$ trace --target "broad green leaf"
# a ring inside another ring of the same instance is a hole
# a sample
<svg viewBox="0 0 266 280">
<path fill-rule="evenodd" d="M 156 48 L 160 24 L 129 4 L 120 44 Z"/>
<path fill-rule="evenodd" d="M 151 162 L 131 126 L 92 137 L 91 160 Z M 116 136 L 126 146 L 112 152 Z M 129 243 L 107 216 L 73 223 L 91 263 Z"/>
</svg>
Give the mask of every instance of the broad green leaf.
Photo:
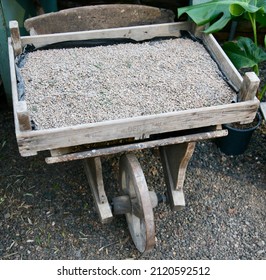
<svg viewBox="0 0 266 280">
<path fill-rule="evenodd" d="M 259 24 L 260 27 L 266 27 L 266 7 L 264 12 L 261 11 L 261 10 L 256 13 L 256 20 Z"/>
<path fill-rule="evenodd" d="M 259 7 L 265 8 L 264 9 L 265 13 L 266 11 L 266 0 L 258 0 L 255 2 L 257 2 L 256 6 Z"/>
<path fill-rule="evenodd" d="M 265 14 L 265 0 L 254 1 L 236 0 L 213 0 L 206 3 L 180 8 L 178 10 L 178 17 L 179 17 L 186 12 L 197 25 L 203 25 L 212 22 L 210 26 L 204 31 L 207 33 L 213 33 L 223 29 L 226 25 L 232 18 L 241 16 L 247 12 L 250 13 L 257 13 L 262 15 Z"/>
<path fill-rule="evenodd" d="M 222 14 L 222 17 L 215 22 L 215 26 L 213 28 L 213 23 L 209 28 L 210 33 L 213 32 L 220 30 L 231 20 L 231 15 L 229 10 L 228 1 L 213 0 L 213 1 L 205 3 L 192 6 L 185 7 L 178 9 L 178 16 L 179 18 L 182 14 L 187 13 L 197 25 L 203 25 L 212 21 L 213 20 L 217 18 Z"/>
<path fill-rule="evenodd" d="M 227 42 L 223 44 L 223 48 L 225 52 L 237 69 L 239 69 L 247 67 L 253 67 L 263 61 L 266 61 L 266 52 L 261 48 L 255 45 L 255 43 L 249 38 L 244 37 L 240 37 L 237 41 L 238 42 Z"/>
<path fill-rule="evenodd" d="M 241 6 L 236 4 L 232 4 L 229 6 L 229 10 L 231 14 L 232 15 L 237 17 L 242 15 L 245 11 L 245 9 Z"/>
<path fill-rule="evenodd" d="M 245 2 L 241 1 L 232 1 L 232 2 L 229 6 L 229 10 L 231 14 L 231 15 L 236 17 L 240 16 L 245 12 L 254 13 L 258 12 L 261 8 L 258 6 L 253 5 L 250 3 Z"/>
</svg>

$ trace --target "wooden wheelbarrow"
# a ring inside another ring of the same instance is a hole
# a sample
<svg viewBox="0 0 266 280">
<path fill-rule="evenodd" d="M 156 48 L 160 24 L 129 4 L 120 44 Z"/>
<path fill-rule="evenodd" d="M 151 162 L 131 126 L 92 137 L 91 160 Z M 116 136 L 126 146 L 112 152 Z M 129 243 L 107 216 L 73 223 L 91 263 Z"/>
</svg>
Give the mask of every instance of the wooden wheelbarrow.
<svg viewBox="0 0 266 280">
<path fill-rule="evenodd" d="M 255 117 L 259 104 L 255 96 L 260 81 L 254 73 L 247 74 L 243 79 L 226 56 L 212 35 L 201 33 L 191 22 L 172 23 L 149 25 L 66 33 L 20 37 L 17 22 L 10 22 L 11 37 L 8 42 L 13 98 L 13 105 L 16 136 L 20 154 L 24 156 L 35 156 L 39 151 L 50 150 L 51 156 L 45 159 L 48 164 L 76 160 L 84 161 L 85 170 L 99 216 L 102 223 L 109 222 L 115 214 L 126 214 L 129 230 L 136 248 L 142 253 L 151 250 L 155 244 L 155 229 L 153 209 L 160 201 L 168 201 L 172 210 L 182 209 L 185 205 L 185 200 L 183 188 L 187 166 L 195 147 L 195 142 L 225 136 L 227 131 L 221 129 L 221 124 L 241 121 L 250 123 Z M 38 130 L 32 130 L 30 113 L 27 108 L 27 102 L 18 99 L 17 79 L 15 68 L 15 58 L 21 53 L 24 46 L 31 43 L 36 47 L 40 47 L 58 42 L 96 39 L 101 38 L 130 38 L 137 41 L 146 40 L 156 37 L 180 37 L 181 30 L 186 30 L 200 37 L 205 46 L 219 65 L 224 74 L 238 93 L 238 102 L 223 105 L 178 111 L 148 116 L 144 116 L 85 124 L 75 126 Z M 146 182 L 142 169 L 134 153 L 136 150 L 155 148 L 159 148 L 164 171 L 167 190 L 166 196 L 149 191 Z M 121 192 L 121 196 L 115 197 L 109 200 L 106 195 L 101 164 L 101 156 L 106 156 L 117 153 L 121 154 L 119 176 Z M 116 139 L 127 139 L 127 141 L 117 143 Z"/>
</svg>

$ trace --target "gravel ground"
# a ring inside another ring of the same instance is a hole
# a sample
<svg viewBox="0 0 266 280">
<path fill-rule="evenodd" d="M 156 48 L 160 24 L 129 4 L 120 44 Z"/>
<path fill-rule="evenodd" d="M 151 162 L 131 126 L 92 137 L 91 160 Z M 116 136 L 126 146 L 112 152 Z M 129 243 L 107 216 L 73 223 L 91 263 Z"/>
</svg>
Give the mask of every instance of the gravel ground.
<svg viewBox="0 0 266 280">
<path fill-rule="evenodd" d="M 25 85 L 25 98 L 32 118 L 39 129 L 59 127 L 138 116 L 156 114 L 188 109 L 226 104 L 231 103 L 235 98 L 235 93 L 225 81 L 216 64 L 202 45 L 189 39 L 178 38 L 169 40 L 153 41 L 136 44 L 131 43 L 106 46 L 100 46 L 89 48 L 79 48 L 44 50 L 29 53 L 21 70 Z"/>
<path fill-rule="evenodd" d="M 142 256 L 135 248 L 129 234 L 124 216 L 117 216 L 109 225 L 101 225 L 96 217 L 96 211 L 81 163 L 79 161 L 60 164 L 46 165 L 43 158 L 49 155 L 45 152 L 33 157 L 23 158 L 19 156 L 14 132 L 13 117 L 10 111 L 1 109 L 0 116 L 0 259 L 7 259 L 202 259 L 266 259 L 266 128 L 265 124 L 255 131 L 248 150 L 242 156 L 224 156 L 212 141 L 197 143 L 196 149 L 188 168 L 184 187 L 187 205 L 181 212 L 175 213 L 170 211 L 169 206 L 162 204 L 154 210 L 156 229 L 156 246 L 152 252 Z M 156 149 L 141 152 L 137 154 L 145 173 L 148 185 L 152 189 L 162 192 L 166 189 L 162 174 L 162 169 Z M 116 195 L 120 192 L 117 187 L 118 156 L 103 158 L 104 176 L 108 198 Z"/>
</svg>

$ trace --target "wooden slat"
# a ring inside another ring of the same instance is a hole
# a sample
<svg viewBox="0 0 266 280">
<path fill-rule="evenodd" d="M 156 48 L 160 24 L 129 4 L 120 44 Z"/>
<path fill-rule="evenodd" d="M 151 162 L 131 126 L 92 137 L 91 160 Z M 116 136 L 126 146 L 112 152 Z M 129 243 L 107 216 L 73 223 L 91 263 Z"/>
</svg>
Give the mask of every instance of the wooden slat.
<svg viewBox="0 0 266 280">
<path fill-rule="evenodd" d="M 65 147 L 67 148 L 62 148 L 50 150 L 51 156 L 54 157 L 60 156 L 66 154 L 68 154 L 72 152 L 72 147 Z"/>
<path fill-rule="evenodd" d="M 18 120 L 17 111 L 18 100 L 17 83 L 15 68 L 14 50 L 11 44 L 11 38 L 8 38 L 8 43 L 9 59 L 10 75 L 11 81 L 12 97 L 13 109 L 14 115 L 14 119 L 16 135 L 20 133 L 20 129 Z"/>
<path fill-rule="evenodd" d="M 242 101 L 253 100 L 255 97 L 259 87 L 260 81 L 260 80 L 257 75 L 253 72 L 246 72 L 243 78 L 243 82 L 240 89 L 238 97 L 238 101 Z"/>
<path fill-rule="evenodd" d="M 212 34 L 208 35 L 204 33 L 202 33 L 202 39 L 204 43 L 207 48 L 211 53 L 218 65 L 229 81 L 235 89 L 237 91 L 240 89 L 243 79 L 240 74 L 227 56 Z"/>
<path fill-rule="evenodd" d="M 260 104 L 260 108 L 263 116 L 266 121 L 266 102 L 261 102 Z"/>
<path fill-rule="evenodd" d="M 139 26 L 130 27 L 126 27 L 107 29 L 86 31 L 63 33 L 53 34 L 33 36 L 27 36 L 21 37 L 23 47 L 27 44 L 34 44 L 35 47 L 41 47 L 50 44 L 62 42 L 66 41 L 81 40 L 95 39 L 112 38 L 130 38 L 138 41 L 150 39 L 155 37 L 166 36 L 171 36 L 180 37 L 180 30 L 190 30 L 192 24 L 188 22 L 181 22 L 177 23 L 173 23 L 159 24 Z"/>
<path fill-rule="evenodd" d="M 18 22 L 16 21 L 10 21 L 9 23 L 9 27 L 12 41 L 12 45 L 13 45 L 14 52 L 16 56 L 22 53 L 22 44 L 20 36 L 19 27 Z"/>
<path fill-rule="evenodd" d="M 52 156 L 45 159 L 46 163 L 50 164 L 54 163 L 70 161 L 83 159 L 92 157 L 115 154 L 117 153 L 135 151 L 150 148 L 175 144 L 196 141 L 222 137 L 228 135 L 227 130 L 219 130 L 207 132 L 197 133 L 189 135 L 174 137 L 164 139 L 148 141 L 148 142 L 135 143 L 122 145 L 111 147 L 94 149 L 86 151 L 79 152 L 62 155 Z"/>
<path fill-rule="evenodd" d="M 25 101 L 19 101 L 17 104 L 16 111 L 18 119 L 19 127 L 20 131 L 24 131 L 31 130 L 30 114 L 29 113 L 27 109 L 27 105 Z"/>
<path fill-rule="evenodd" d="M 53 129 L 17 133 L 17 139 L 21 155 L 26 156 L 35 155 L 38 151 L 55 149 L 60 148 L 78 145 L 93 143 L 108 141 L 118 139 L 134 137 L 137 138 L 143 138 L 147 135 L 155 134 L 172 131 L 176 131 L 209 126 L 218 124 L 236 122 L 246 120 L 246 121 L 253 120 L 257 111 L 259 104 L 258 100 L 249 101 L 224 105 L 174 112 L 162 114 L 138 117 L 83 125 Z"/>
</svg>

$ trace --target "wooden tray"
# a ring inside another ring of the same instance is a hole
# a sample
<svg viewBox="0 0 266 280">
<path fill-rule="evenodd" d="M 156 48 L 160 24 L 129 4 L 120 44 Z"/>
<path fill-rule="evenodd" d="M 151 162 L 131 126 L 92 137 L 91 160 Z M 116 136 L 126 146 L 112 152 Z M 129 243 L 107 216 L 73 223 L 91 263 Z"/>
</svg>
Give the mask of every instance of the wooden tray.
<svg viewBox="0 0 266 280">
<path fill-rule="evenodd" d="M 20 37 L 17 24 L 15 21 L 10 22 L 11 37 L 8 41 L 12 89 L 13 106 L 14 114 L 16 135 L 20 153 L 23 156 L 29 156 L 36 155 L 38 151 L 51 150 L 76 146 L 86 144 L 102 142 L 128 138 L 141 139 L 147 139 L 150 135 L 210 126 L 239 121 L 246 122 L 251 122 L 254 118 L 258 108 L 259 102 L 255 96 L 259 83 L 258 77 L 253 73 L 249 73 L 243 79 L 227 57 L 212 35 L 207 35 L 203 33 L 190 22 L 172 23 L 98 30 L 67 33 L 62 33 L 47 35 L 28 36 Z M 46 129 L 35 131 L 31 129 L 30 118 L 26 102 L 18 100 L 17 81 L 15 69 L 15 57 L 20 54 L 24 46 L 28 44 L 32 44 L 36 47 L 41 47 L 49 44 L 74 40 L 83 40 L 103 38 L 129 38 L 140 41 L 156 37 L 169 36 L 181 37 L 180 30 L 186 30 L 201 38 L 204 44 L 208 49 L 229 81 L 238 92 L 238 102 L 229 104 L 160 114 L 86 124 L 60 128 Z"/>
</svg>

